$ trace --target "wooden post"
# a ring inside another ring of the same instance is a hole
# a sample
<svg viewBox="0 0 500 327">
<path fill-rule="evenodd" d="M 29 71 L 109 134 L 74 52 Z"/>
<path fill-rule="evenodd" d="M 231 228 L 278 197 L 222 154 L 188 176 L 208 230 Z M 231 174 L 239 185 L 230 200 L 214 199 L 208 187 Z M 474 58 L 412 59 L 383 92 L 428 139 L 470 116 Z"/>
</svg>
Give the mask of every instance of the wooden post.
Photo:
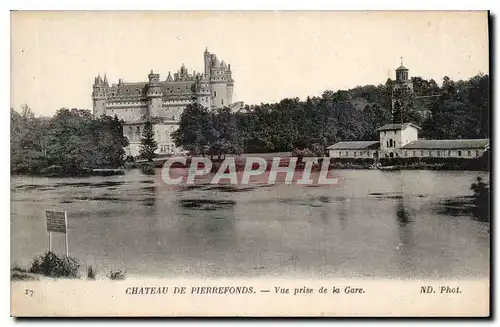
<svg viewBox="0 0 500 327">
<path fill-rule="evenodd" d="M 65 210 L 65 225 L 66 229 L 65 234 L 66 252 L 66 257 L 69 257 L 69 253 L 68 238 L 68 232 L 67 217 L 67 213 Z"/>
</svg>

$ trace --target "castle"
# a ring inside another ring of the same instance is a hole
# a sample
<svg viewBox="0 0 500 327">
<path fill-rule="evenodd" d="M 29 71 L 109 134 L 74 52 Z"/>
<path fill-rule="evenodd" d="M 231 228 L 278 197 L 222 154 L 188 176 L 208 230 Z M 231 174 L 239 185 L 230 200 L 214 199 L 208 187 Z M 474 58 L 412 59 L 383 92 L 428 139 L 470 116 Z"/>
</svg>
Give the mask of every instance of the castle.
<svg viewBox="0 0 500 327">
<path fill-rule="evenodd" d="M 142 129 L 146 118 L 154 118 L 155 138 L 158 144 L 158 154 L 173 154 L 181 152 L 181 148 L 176 148 L 171 135 L 178 127 L 181 114 L 188 104 L 195 102 L 209 108 L 217 108 L 232 105 L 234 81 L 232 77 L 231 66 L 220 60 L 206 49 L 204 53 L 204 73 L 189 73 L 183 63 L 179 70 L 172 76 L 170 72 L 165 80 L 160 80 L 160 74 L 151 71 L 146 82 L 125 82 L 120 78 L 117 84 L 109 85 L 106 74 L 103 79 L 99 74 L 95 79 L 92 93 L 93 107 L 93 114 L 97 117 L 102 115 L 115 116 L 124 121 L 124 134 L 128 139 L 130 143 L 126 150 L 127 155 L 138 156 Z"/>
</svg>

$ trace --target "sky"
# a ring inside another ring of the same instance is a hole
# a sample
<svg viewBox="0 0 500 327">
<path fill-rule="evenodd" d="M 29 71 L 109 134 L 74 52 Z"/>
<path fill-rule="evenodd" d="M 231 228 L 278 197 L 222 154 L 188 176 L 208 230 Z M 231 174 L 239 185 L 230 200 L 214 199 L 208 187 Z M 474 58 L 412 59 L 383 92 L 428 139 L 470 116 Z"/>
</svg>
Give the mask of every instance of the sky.
<svg viewBox="0 0 500 327">
<path fill-rule="evenodd" d="M 145 81 L 151 69 L 159 73 L 161 79 L 165 79 L 170 71 L 174 74 L 183 62 L 190 71 L 203 72 L 203 53 L 206 47 L 220 59 L 230 64 L 235 82 L 233 100 L 253 104 L 279 101 L 286 97 L 298 97 L 304 99 L 308 96 L 320 95 L 326 90 L 350 89 L 358 85 L 384 84 L 387 78 L 393 78 L 403 56 L 404 65 L 410 69 L 410 76 L 419 76 L 441 82 L 444 75 L 456 80 L 469 78 L 480 73 L 489 74 L 488 21 L 487 12 L 383 12 L 288 11 L 284 12 L 116 12 L 83 12 L 69 11 L 65 12 L 12 12 L 11 17 L 11 107 L 18 110 L 26 103 L 36 115 L 51 116 L 61 107 L 92 109 L 91 93 L 94 77 L 106 74 L 110 83 L 117 83 L 120 77 L 126 82 Z"/>
</svg>

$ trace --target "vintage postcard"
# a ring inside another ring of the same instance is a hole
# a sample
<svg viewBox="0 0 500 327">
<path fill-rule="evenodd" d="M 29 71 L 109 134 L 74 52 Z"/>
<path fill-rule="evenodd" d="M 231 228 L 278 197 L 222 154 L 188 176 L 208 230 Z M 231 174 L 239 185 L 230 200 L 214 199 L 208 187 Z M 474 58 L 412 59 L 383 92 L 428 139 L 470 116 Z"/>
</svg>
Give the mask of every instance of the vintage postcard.
<svg viewBox="0 0 500 327">
<path fill-rule="evenodd" d="M 40 316 L 185 316 L 432 317 L 486 317 L 490 315 L 490 130 L 489 13 L 485 11 L 153 11 L 15 11 L 11 13 L 10 189 L 11 195 L 11 316 Z"/>
</svg>

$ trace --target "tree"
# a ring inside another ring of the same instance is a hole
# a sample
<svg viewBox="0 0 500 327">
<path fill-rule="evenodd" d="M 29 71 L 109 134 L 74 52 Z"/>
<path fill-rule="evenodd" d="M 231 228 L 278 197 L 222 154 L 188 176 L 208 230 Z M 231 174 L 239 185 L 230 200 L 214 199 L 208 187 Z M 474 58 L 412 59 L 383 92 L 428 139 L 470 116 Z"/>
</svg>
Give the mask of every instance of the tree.
<svg viewBox="0 0 500 327">
<path fill-rule="evenodd" d="M 377 103 L 371 105 L 367 105 L 363 111 L 364 118 L 366 127 L 365 126 L 366 133 L 363 137 L 364 140 L 378 140 L 379 137 L 376 129 L 386 124 L 391 122 L 391 115 L 390 110 L 381 106 Z"/>
<path fill-rule="evenodd" d="M 55 116 L 51 119 L 48 134 L 48 145 L 47 154 L 50 165 L 56 165 L 61 167 L 63 171 L 69 174 L 76 174 L 84 169 L 94 168 L 92 157 L 95 149 L 91 135 L 95 130 L 89 128 L 91 123 L 94 118 L 88 110 L 72 109 L 63 108 L 58 110 Z"/>
<path fill-rule="evenodd" d="M 147 160 L 148 162 L 152 162 L 155 156 L 155 152 L 158 147 L 156 140 L 154 138 L 154 126 L 151 120 L 147 119 L 145 123 L 142 131 L 142 135 L 140 147 L 140 157 Z"/>
<path fill-rule="evenodd" d="M 57 167 L 58 171 L 69 175 L 77 175 L 85 170 L 96 168 L 116 168 L 123 165 L 125 151 L 124 147 L 128 145 L 127 139 L 123 137 L 122 122 L 116 117 L 103 116 L 97 119 L 87 110 L 60 108 L 52 118 L 36 118 L 27 105 L 22 107 L 22 115 L 11 109 L 11 172 L 16 173 L 23 173 L 34 174 L 43 173 L 48 167 Z"/>
<path fill-rule="evenodd" d="M 413 88 L 414 92 L 417 96 L 426 96 L 435 95 L 440 93 L 440 91 L 439 87 L 436 82 L 432 79 L 428 81 L 420 77 L 412 77 L 411 80 L 413 84 Z"/>
<path fill-rule="evenodd" d="M 47 165 L 47 121 L 36 117 L 27 105 L 23 105 L 21 109 L 21 114 L 17 113 L 15 110 L 11 109 L 11 171 L 19 173 L 35 173 Z"/>
<path fill-rule="evenodd" d="M 210 140 L 212 137 L 212 117 L 207 108 L 197 103 L 192 103 L 187 106 L 182 113 L 180 119 L 179 127 L 172 135 L 172 136 L 177 147 L 182 147 L 188 151 L 191 155 L 200 155 L 204 156 L 208 150 Z"/>
<path fill-rule="evenodd" d="M 241 153 L 241 143 L 238 135 L 235 115 L 232 114 L 230 108 L 224 107 L 211 112 L 212 118 L 211 120 L 212 124 L 212 129 L 209 136 L 209 145 L 208 154 L 212 156 L 216 155 L 218 159 L 225 158 L 225 154 L 236 153 Z"/>
<path fill-rule="evenodd" d="M 99 118 L 92 121 L 89 128 L 95 132 L 91 134 L 94 149 L 94 153 L 92 157 L 93 165 L 99 167 L 106 167 L 115 168 L 124 164 L 125 151 L 124 149 L 128 144 L 128 139 L 123 136 L 123 122 L 118 119 L 116 115 L 112 118 L 104 115 Z"/>
<path fill-rule="evenodd" d="M 393 111 L 392 120 L 393 123 L 406 123 L 410 122 L 416 124 L 420 126 L 422 122 L 421 116 L 415 111 L 414 106 L 414 95 L 409 93 L 402 93 L 395 102 Z"/>
<path fill-rule="evenodd" d="M 481 177 L 477 176 L 477 182 L 472 184 L 470 188 L 473 192 L 473 202 L 476 206 L 474 213 L 480 218 L 484 220 L 489 220 L 490 194 L 489 185 L 483 182 Z"/>
<path fill-rule="evenodd" d="M 443 78 L 443 91 L 441 95 L 431 108 L 432 117 L 424 122 L 422 134 L 426 137 L 439 139 L 458 138 L 489 138 L 489 118 L 490 114 L 489 93 L 489 76 L 480 74 L 468 80 L 455 82 L 451 80 L 447 77 Z"/>
</svg>

